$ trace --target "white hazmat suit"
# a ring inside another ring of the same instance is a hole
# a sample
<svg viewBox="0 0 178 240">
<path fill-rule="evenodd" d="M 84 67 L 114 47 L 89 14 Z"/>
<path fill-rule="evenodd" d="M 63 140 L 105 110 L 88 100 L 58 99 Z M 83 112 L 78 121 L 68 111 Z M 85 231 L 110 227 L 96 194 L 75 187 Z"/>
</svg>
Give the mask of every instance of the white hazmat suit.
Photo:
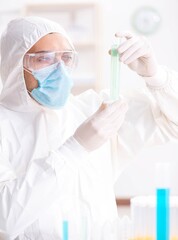
<svg viewBox="0 0 178 240">
<path fill-rule="evenodd" d="M 119 163 L 113 163 L 110 157 L 109 147 L 108 143 L 89 154 L 73 137 L 74 132 L 81 124 L 85 120 L 95 112 L 103 101 L 102 96 L 90 90 L 76 97 L 71 96 L 66 105 L 61 110 L 52 110 L 44 107 L 34 101 L 27 92 L 23 74 L 23 58 L 25 53 L 42 37 L 49 33 L 54 32 L 60 33 L 70 41 L 63 29 L 58 24 L 36 17 L 28 17 L 14 20 L 9 24 L 1 39 L 1 76 L 3 84 L 3 88 L 0 98 L 0 228 L 0 239 L 39 239 L 62 239 L 62 223 L 65 218 L 70 223 L 69 239 L 80 240 L 81 224 L 87 224 L 88 239 L 97 239 L 96 228 L 100 229 L 106 221 L 115 219 L 117 215 L 113 185 L 123 165 L 146 145 L 159 144 L 178 137 L 178 75 L 173 72 L 163 69 L 166 75 L 166 80 L 153 85 L 159 79 L 152 79 L 152 87 L 148 82 L 148 88 L 141 92 L 130 94 L 124 97 L 128 100 L 129 108 L 124 122 L 118 133 L 118 137 L 120 157 Z"/>
</svg>

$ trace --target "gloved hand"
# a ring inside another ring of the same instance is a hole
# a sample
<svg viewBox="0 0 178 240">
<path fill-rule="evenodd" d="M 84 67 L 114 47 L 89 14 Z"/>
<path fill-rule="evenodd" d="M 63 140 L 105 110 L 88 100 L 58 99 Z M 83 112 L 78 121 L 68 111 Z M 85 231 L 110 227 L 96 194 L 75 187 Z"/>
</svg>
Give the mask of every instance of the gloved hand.
<svg viewBox="0 0 178 240">
<path fill-rule="evenodd" d="M 154 55 L 151 47 L 149 43 L 145 37 L 141 36 L 142 37 L 134 36 L 130 33 L 116 33 L 115 36 L 118 37 L 123 37 L 126 39 L 123 43 L 122 42 L 118 48 L 118 52 L 120 53 L 120 61 L 128 65 L 129 68 L 136 72 L 140 75 L 146 77 L 150 77 L 156 74 L 158 66 Z"/>
<path fill-rule="evenodd" d="M 117 134 L 117 132 L 121 126 L 124 120 L 125 114 L 128 108 L 126 103 L 123 101 L 119 100 L 109 104 L 103 103 L 102 104 L 98 110 L 82 124 L 80 125 L 74 134 L 74 137 L 78 142 L 81 145 L 89 152 L 94 150 L 101 146 L 103 144 L 110 138 L 115 134 Z"/>
</svg>

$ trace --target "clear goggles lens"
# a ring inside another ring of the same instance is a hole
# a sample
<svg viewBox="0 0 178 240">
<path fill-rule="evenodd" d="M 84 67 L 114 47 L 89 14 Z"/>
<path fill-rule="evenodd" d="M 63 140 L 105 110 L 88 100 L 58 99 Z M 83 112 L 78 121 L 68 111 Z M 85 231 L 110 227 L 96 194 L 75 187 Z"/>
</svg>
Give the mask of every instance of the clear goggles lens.
<svg viewBox="0 0 178 240">
<path fill-rule="evenodd" d="M 77 52 L 73 51 L 57 51 L 55 52 L 49 52 L 33 53 L 29 53 L 25 54 L 23 62 L 24 67 L 29 70 L 31 71 L 38 70 L 44 68 L 61 61 L 71 70 L 75 68 L 77 61 Z"/>
</svg>

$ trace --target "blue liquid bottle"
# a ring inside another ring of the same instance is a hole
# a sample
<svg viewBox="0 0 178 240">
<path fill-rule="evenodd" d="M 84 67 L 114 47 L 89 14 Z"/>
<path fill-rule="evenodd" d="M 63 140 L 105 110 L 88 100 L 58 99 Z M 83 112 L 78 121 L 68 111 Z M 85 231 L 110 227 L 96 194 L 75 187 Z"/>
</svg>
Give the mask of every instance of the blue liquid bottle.
<svg viewBox="0 0 178 240">
<path fill-rule="evenodd" d="M 168 163 L 158 163 L 156 167 L 156 177 L 157 181 L 156 198 L 156 240 L 170 240 L 170 164 Z"/>
</svg>

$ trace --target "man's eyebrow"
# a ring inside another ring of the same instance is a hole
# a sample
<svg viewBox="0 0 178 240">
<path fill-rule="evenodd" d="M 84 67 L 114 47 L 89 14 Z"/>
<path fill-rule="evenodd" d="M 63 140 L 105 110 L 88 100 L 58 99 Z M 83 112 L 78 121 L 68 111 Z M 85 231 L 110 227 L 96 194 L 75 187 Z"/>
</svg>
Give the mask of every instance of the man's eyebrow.
<svg viewBox="0 0 178 240">
<path fill-rule="evenodd" d="M 33 53 L 47 53 L 52 51 L 47 51 L 41 50 L 43 51 L 37 51 Z"/>
<path fill-rule="evenodd" d="M 47 53 L 54 52 L 58 52 L 58 51 L 47 50 L 43 50 L 41 51 L 37 51 L 33 53 Z M 63 50 L 59 50 L 59 52 L 61 51 L 62 52 L 66 52 L 64 51 L 68 52 L 72 52 L 74 50 L 70 49 L 65 49 Z"/>
</svg>

